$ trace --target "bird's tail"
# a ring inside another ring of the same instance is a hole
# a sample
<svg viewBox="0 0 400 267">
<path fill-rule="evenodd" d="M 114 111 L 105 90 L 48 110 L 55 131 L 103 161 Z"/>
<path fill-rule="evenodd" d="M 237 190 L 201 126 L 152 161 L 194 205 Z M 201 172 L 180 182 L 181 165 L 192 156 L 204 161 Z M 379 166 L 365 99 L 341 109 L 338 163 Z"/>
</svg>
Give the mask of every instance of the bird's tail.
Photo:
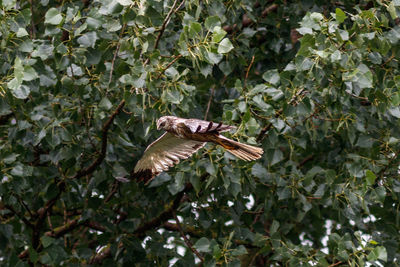
<svg viewBox="0 0 400 267">
<path fill-rule="evenodd" d="M 257 147 L 249 145 L 234 141 L 225 137 L 221 135 L 218 135 L 213 141 L 226 149 L 231 153 L 237 157 L 243 160 L 249 161 L 254 160 L 261 158 L 261 157 L 263 153 L 264 152 L 262 148 Z"/>
</svg>

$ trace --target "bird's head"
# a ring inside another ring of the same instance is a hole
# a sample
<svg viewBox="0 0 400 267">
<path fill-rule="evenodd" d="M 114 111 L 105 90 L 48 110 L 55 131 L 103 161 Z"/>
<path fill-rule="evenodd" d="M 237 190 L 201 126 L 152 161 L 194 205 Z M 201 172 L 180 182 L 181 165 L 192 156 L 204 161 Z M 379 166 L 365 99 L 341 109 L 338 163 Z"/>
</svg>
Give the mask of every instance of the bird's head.
<svg viewBox="0 0 400 267">
<path fill-rule="evenodd" d="M 157 130 L 164 129 L 166 130 L 169 129 L 171 123 L 170 123 L 172 118 L 174 117 L 171 116 L 162 116 L 164 117 L 160 117 L 157 121 Z"/>
</svg>

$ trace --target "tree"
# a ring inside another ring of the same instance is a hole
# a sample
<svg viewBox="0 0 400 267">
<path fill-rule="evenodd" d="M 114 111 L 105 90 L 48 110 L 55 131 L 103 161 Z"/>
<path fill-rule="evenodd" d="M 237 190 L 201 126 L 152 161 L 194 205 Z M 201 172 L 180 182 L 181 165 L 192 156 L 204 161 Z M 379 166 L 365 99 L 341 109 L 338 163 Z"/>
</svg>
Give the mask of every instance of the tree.
<svg viewBox="0 0 400 267">
<path fill-rule="evenodd" d="M 398 265 L 400 257 L 399 214 L 400 91 L 399 50 L 399 1 L 256 1 L 153 1 L 113 0 L 101 1 L 27 1 L 3 0 L 1 5 L 0 162 L 2 173 L 0 188 L 0 263 L 5 266 L 46 265 L 165 265 L 189 266 L 199 263 L 204 265 L 255 266 L 329 266 Z M 161 134 L 154 128 L 157 117 L 171 114 L 183 117 L 205 118 L 238 126 L 238 131 L 231 136 L 246 143 L 262 145 L 266 153 L 260 161 L 250 163 L 241 161 L 211 145 L 156 179 L 148 186 L 132 181 L 124 183 L 121 177 L 128 178 L 147 145 Z"/>
</svg>

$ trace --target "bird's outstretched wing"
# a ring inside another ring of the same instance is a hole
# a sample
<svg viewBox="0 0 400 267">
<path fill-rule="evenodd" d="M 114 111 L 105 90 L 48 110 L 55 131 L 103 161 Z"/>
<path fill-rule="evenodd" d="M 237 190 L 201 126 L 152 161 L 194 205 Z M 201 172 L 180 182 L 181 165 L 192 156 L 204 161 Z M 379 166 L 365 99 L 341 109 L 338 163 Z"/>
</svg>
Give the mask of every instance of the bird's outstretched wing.
<svg viewBox="0 0 400 267">
<path fill-rule="evenodd" d="M 236 127 L 220 123 L 216 123 L 214 122 L 196 119 L 185 119 L 183 123 L 185 124 L 185 126 L 189 128 L 192 133 L 198 133 L 219 132 L 224 132 L 228 131 L 232 129 L 236 129 Z"/>
<path fill-rule="evenodd" d="M 189 157 L 198 150 L 204 146 L 207 142 L 202 142 L 186 139 L 179 138 L 170 133 L 166 132 L 147 147 L 141 159 L 136 164 L 132 177 L 144 182 L 147 183 L 160 173 L 167 170 L 176 164 L 179 163 L 180 159 L 185 159 Z"/>
</svg>

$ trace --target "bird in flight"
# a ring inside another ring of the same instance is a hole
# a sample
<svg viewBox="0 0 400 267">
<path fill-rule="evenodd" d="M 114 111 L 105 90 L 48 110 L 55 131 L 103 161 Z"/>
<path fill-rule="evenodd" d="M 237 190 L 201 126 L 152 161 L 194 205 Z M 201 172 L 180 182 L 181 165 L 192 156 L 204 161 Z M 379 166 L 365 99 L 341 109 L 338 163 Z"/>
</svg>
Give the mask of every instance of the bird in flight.
<svg viewBox="0 0 400 267">
<path fill-rule="evenodd" d="M 163 116 L 157 120 L 157 130 L 165 129 L 165 133 L 147 147 L 142 157 L 136 164 L 132 177 L 139 181 L 143 181 L 147 184 L 149 182 L 160 173 L 179 163 L 180 159 L 186 159 L 201 148 L 204 147 L 207 142 L 211 142 L 220 145 L 238 158 L 248 161 L 259 159 L 263 153 L 263 149 L 258 147 L 253 146 L 234 141 L 220 134 L 236 128 L 233 126 L 196 119 L 186 119 L 173 116 Z"/>
</svg>

